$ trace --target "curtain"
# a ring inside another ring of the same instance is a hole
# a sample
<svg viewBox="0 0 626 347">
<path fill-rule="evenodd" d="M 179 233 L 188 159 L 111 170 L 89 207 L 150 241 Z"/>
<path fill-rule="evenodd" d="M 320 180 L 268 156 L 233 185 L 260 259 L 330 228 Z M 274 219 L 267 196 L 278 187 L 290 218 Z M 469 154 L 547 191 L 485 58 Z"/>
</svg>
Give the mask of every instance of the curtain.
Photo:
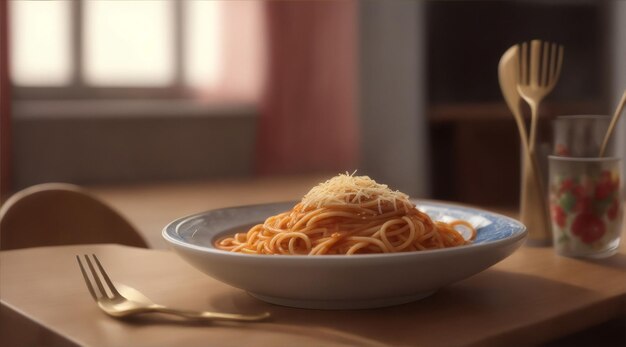
<svg viewBox="0 0 626 347">
<path fill-rule="evenodd" d="M 199 3 L 205 7 L 210 6 L 210 10 L 214 11 L 216 28 L 217 36 L 211 48 L 214 55 L 214 63 L 218 71 L 214 79 L 199 87 L 197 91 L 199 100 L 253 104 L 258 103 L 263 85 L 266 62 L 265 48 L 266 43 L 264 9 L 264 3 L 260 1 L 215 1 Z M 208 10 L 206 7 L 201 10 Z"/>
<path fill-rule="evenodd" d="M 357 68 L 356 64 L 357 6 L 356 1 L 299 1 L 295 2 L 269 1 L 265 6 L 268 49 L 268 63 L 265 89 L 261 103 L 261 115 L 258 126 L 257 151 L 257 171 L 262 174 L 300 173 L 310 171 L 342 171 L 355 169 L 358 158 L 358 136 L 356 110 Z"/>
</svg>

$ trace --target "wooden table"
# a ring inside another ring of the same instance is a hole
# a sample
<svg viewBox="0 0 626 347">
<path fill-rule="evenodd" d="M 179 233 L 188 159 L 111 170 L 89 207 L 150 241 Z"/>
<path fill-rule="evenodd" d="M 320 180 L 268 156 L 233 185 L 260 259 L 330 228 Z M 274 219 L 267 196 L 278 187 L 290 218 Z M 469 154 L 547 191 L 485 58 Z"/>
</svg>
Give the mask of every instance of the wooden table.
<svg viewBox="0 0 626 347">
<path fill-rule="evenodd" d="M 82 245 L 25 249 L 0 252 L 0 299 L 1 303 L 0 342 L 1 346 L 66 345 L 103 346 L 198 346 L 207 345 L 230 346 L 298 346 L 373 345 L 466 346 L 515 346 L 542 343 L 624 314 L 626 309 L 626 246 L 614 257 L 600 261 L 581 260 L 557 256 L 552 249 L 523 247 L 511 256 L 488 270 L 441 290 L 432 296 L 417 302 L 389 308 L 353 311 L 327 311 L 296 309 L 270 305 L 252 298 L 243 291 L 218 282 L 198 272 L 170 251 L 141 249 L 115 245 Z M 249 324 L 189 324 L 152 317 L 144 320 L 122 321 L 109 318 L 97 308 L 88 293 L 78 269 L 74 254 L 97 253 L 113 279 L 138 289 L 157 302 L 177 307 L 248 313 L 268 310 L 274 317 L 268 322 Z"/>
<path fill-rule="evenodd" d="M 252 298 L 244 292 L 216 281 L 198 272 L 166 249 L 160 235 L 162 227 L 175 218 L 219 207 L 299 199 L 313 185 L 329 175 L 312 175 L 307 177 L 276 177 L 221 181 L 88 188 L 127 217 L 148 240 L 153 250 L 138 249 L 114 245 L 93 245 L 38 248 L 0 252 L 0 346 L 63 346 L 70 345 L 103 346 L 290 345 L 411 345 L 432 346 L 525 345 L 546 342 L 626 314 L 626 242 L 614 257 L 600 261 L 581 260 L 556 256 L 551 248 L 523 247 L 511 256 L 488 270 L 444 289 L 424 300 L 402 306 L 373 310 L 331 312 L 295 309 L 269 305 Z M 269 322 L 254 324 L 228 324 L 200 325 L 176 323 L 158 318 L 127 322 L 111 319 L 98 310 L 88 293 L 78 270 L 74 254 L 97 253 L 116 281 L 133 286 L 160 303 L 185 308 L 240 312 L 270 311 L 274 318 Z M 513 209 L 488 207 L 488 209 L 515 217 Z"/>
</svg>

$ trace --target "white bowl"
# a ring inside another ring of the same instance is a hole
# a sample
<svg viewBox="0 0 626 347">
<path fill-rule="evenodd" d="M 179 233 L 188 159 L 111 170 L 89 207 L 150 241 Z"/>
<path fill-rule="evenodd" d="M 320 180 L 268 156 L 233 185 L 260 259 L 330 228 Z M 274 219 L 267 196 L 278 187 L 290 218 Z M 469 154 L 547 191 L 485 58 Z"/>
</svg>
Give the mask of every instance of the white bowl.
<svg viewBox="0 0 626 347">
<path fill-rule="evenodd" d="M 246 291 L 251 295 L 266 302 L 292 307 L 324 309 L 352 309 L 380 307 L 400 304 L 424 298 L 444 286 L 461 280 L 484 270 L 510 255 L 522 244 L 527 234 L 526 227 L 517 221 L 501 215 L 477 209 L 425 201 L 414 201 L 419 209 L 429 214 L 434 220 L 464 219 L 471 222 L 477 229 L 477 239 L 470 245 L 442 249 L 390 254 L 302 256 L 280 255 L 252 255 L 228 252 L 215 248 L 214 241 L 225 235 L 244 231 L 270 216 L 290 209 L 295 203 L 278 203 L 227 208 L 210 211 L 175 220 L 165 227 L 162 235 L 177 253 L 192 265 L 215 279 Z"/>
</svg>

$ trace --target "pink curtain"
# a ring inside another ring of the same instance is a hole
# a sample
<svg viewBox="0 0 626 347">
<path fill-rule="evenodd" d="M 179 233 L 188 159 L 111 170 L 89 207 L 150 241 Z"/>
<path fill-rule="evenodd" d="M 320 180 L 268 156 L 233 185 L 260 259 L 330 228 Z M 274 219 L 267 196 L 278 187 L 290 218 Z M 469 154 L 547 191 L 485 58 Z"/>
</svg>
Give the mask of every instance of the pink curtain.
<svg viewBox="0 0 626 347">
<path fill-rule="evenodd" d="M 266 3 L 266 21 L 268 45 L 268 68 L 266 78 L 266 87 L 262 102 L 257 151 L 257 169 L 261 174 L 295 173 L 311 171 L 341 171 L 354 169 L 358 158 L 358 126 L 356 116 L 356 97 L 357 77 L 356 54 L 357 45 L 356 18 L 357 4 L 353 1 L 271 1 Z"/>
<path fill-rule="evenodd" d="M 215 101 L 220 102 L 227 101 L 249 103 L 257 103 L 260 98 L 266 65 L 266 43 L 264 10 L 266 5 L 260 1 L 230 1 L 225 0 L 212 2 L 212 10 L 217 12 L 218 19 L 217 24 L 220 38 L 214 48 L 218 55 L 219 75 L 216 80 L 200 88 L 196 91 L 200 100 L 211 102 Z"/>
</svg>

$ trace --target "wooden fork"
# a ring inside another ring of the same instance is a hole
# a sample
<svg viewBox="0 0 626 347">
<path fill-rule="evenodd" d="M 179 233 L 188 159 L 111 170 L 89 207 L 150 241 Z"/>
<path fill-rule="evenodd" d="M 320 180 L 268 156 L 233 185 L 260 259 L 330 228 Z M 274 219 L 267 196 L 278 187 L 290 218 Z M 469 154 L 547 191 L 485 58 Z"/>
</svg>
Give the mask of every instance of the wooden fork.
<svg viewBox="0 0 626 347">
<path fill-rule="evenodd" d="M 529 139 L 529 149 L 533 154 L 535 150 L 538 118 L 538 110 L 540 102 L 553 90 L 559 78 L 563 61 L 563 46 L 557 44 L 539 40 L 531 40 L 529 49 L 528 43 L 522 43 L 518 51 L 519 55 L 518 83 L 517 88 L 521 96 L 529 105 L 531 109 L 531 119 Z"/>
</svg>

